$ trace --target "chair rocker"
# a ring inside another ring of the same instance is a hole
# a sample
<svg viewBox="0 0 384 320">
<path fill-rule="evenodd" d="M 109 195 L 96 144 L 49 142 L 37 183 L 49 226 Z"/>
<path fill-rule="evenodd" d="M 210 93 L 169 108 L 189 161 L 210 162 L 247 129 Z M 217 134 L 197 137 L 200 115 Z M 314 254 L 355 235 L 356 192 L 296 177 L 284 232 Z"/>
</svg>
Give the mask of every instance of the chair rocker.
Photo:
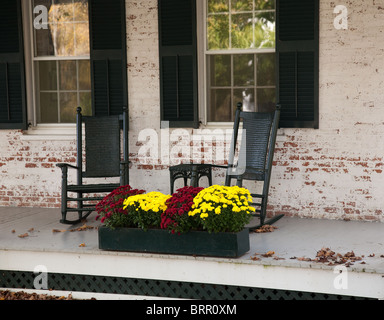
<svg viewBox="0 0 384 320">
<path fill-rule="evenodd" d="M 77 166 L 64 163 L 57 164 L 57 167 L 61 168 L 62 172 L 61 218 L 60 222 L 64 224 L 75 224 L 79 223 L 90 215 L 95 210 L 96 203 L 104 198 L 106 193 L 109 193 L 121 186 L 129 184 L 128 157 L 128 117 L 126 107 L 122 115 L 101 117 L 94 117 L 82 116 L 80 106 L 77 110 Z M 120 177 L 119 183 L 97 183 L 89 184 L 84 183 L 84 178 L 111 178 L 114 177 Z M 68 184 L 68 169 L 74 169 L 77 173 L 77 184 Z M 66 214 L 78 212 L 78 218 L 69 220 Z M 83 122 L 85 130 L 85 147 L 83 150 Z M 83 151 L 85 151 L 85 169 L 83 172 Z"/>
<path fill-rule="evenodd" d="M 251 232 L 265 225 L 271 225 L 280 219 L 285 215 L 278 215 L 266 221 L 266 214 L 273 158 L 275 149 L 276 137 L 279 124 L 281 108 L 278 104 L 275 112 L 246 112 L 242 111 L 242 103 L 238 103 L 235 119 L 233 134 L 230 150 L 229 159 L 227 168 L 225 185 L 230 186 L 233 179 L 235 179 L 237 186 L 242 187 L 244 180 L 250 180 L 263 182 L 262 193 L 251 193 L 251 196 L 259 201 L 252 203 L 256 208 L 256 212 L 255 216 L 260 218 L 260 224 L 255 226 L 250 227 Z M 234 165 L 236 149 L 238 144 L 238 139 L 240 122 L 242 122 L 242 136 L 237 163 L 238 164 Z M 212 167 L 224 167 L 215 165 Z"/>
</svg>

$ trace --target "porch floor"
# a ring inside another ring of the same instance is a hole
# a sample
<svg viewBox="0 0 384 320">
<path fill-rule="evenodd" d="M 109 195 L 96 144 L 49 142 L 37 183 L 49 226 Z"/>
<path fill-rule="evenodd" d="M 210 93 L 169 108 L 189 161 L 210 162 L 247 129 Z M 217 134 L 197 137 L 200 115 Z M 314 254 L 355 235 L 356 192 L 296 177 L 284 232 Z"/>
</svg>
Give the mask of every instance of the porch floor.
<svg viewBox="0 0 384 320">
<path fill-rule="evenodd" d="M 89 228 L 83 230 L 82 225 L 66 226 L 59 223 L 60 213 L 58 209 L 24 208 L 0 208 L 0 270 L 33 272 L 37 266 L 44 265 L 49 273 L 87 275 L 188 282 L 300 291 L 384 299 L 384 223 L 355 222 L 306 219 L 284 217 L 274 225 L 278 228 L 274 232 L 250 235 L 251 250 L 241 258 L 233 259 L 120 252 L 107 252 L 98 249 L 97 228 L 100 224 L 93 213 L 86 223 Z M 315 259 L 318 251 L 323 248 L 329 248 L 336 253 L 345 254 L 352 251 L 363 259 L 342 270 L 347 278 L 340 278 L 340 270 L 329 264 L 304 260 Z M 274 254 L 267 258 L 262 255 L 273 250 Z"/>
</svg>

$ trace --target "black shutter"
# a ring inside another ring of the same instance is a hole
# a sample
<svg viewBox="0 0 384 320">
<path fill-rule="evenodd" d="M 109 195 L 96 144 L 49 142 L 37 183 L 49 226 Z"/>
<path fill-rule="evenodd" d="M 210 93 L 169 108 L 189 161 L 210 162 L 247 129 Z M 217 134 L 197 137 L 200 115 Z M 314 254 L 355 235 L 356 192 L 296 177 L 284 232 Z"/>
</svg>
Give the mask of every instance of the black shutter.
<svg viewBox="0 0 384 320">
<path fill-rule="evenodd" d="M 277 43 L 276 48 L 278 80 L 277 87 L 277 99 L 282 107 L 280 125 L 282 127 L 296 127 L 319 128 L 319 64 L 319 0 L 277 0 Z"/>
<path fill-rule="evenodd" d="M 125 0 L 89 0 L 90 27 L 91 63 L 92 89 L 92 99 L 94 116 L 118 115 L 123 113 L 123 107 L 128 106 L 127 83 L 126 33 L 125 4 Z"/>
<path fill-rule="evenodd" d="M 159 41 L 160 63 L 161 110 L 161 121 L 169 121 L 169 127 L 187 127 L 198 128 L 199 124 L 198 117 L 197 67 L 197 49 L 196 26 L 196 2 L 193 0 L 159 0 Z"/>
<path fill-rule="evenodd" d="M 4 0 L 1 2 L 0 17 L 0 129 L 27 129 L 26 109 L 24 60 L 23 40 L 22 29 L 21 6 L 20 0 Z"/>
</svg>

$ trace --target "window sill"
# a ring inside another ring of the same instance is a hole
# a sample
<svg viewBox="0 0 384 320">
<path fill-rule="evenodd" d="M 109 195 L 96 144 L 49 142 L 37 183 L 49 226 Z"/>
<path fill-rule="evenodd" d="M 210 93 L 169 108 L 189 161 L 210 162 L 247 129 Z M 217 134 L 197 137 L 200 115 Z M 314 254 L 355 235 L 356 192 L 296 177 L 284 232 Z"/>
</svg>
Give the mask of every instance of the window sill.
<svg viewBox="0 0 384 320">
<path fill-rule="evenodd" d="M 21 139 L 23 141 L 73 141 L 76 137 L 76 124 L 42 124 L 34 127 L 30 127 L 29 129 L 23 132 Z"/>
</svg>

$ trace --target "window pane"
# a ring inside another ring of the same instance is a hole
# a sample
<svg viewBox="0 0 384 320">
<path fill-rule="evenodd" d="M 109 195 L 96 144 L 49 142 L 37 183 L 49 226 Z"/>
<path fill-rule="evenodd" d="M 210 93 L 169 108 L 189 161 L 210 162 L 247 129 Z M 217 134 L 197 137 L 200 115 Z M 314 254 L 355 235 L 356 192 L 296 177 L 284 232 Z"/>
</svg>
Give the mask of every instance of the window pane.
<svg viewBox="0 0 384 320">
<path fill-rule="evenodd" d="M 258 54 L 257 57 L 257 82 L 258 86 L 275 86 L 276 81 L 275 78 L 275 54 L 273 53 L 270 53 L 266 54 Z"/>
<path fill-rule="evenodd" d="M 255 6 L 256 10 L 271 10 L 275 9 L 275 0 L 255 0 Z"/>
<path fill-rule="evenodd" d="M 90 53 L 89 32 L 89 27 L 88 23 L 80 23 L 75 25 L 75 55 L 79 56 L 84 55 L 89 55 Z"/>
<path fill-rule="evenodd" d="M 41 29 L 35 30 L 35 56 L 53 56 L 55 52 L 54 47 L 54 45 L 52 33 L 50 28 L 46 29 Z"/>
<path fill-rule="evenodd" d="M 54 37 L 55 48 L 55 52 L 56 56 L 75 56 L 75 45 L 74 41 L 75 37 L 75 29 L 73 24 L 69 23 L 61 23 L 52 27 L 55 33 Z"/>
<path fill-rule="evenodd" d="M 253 11 L 253 0 L 232 0 L 231 3 L 231 9 L 233 12 L 246 11 Z M 264 1 L 265 3 L 265 0 Z"/>
<path fill-rule="evenodd" d="M 209 57 L 210 73 L 210 79 L 211 86 L 231 86 L 231 55 L 214 55 Z"/>
<path fill-rule="evenodd" d="M 57 90 L 57 74 L 56 61 L 42 61 L 37 63 L 38 64 L 39 84 L 40 90 Z"/>
<path fill-rule="evenodd" d="M 275 48 L 275 12 L 263 12 L 256 14 L 255 19 L 255 48 Z"/>
<path fill-rule="evenodd" d="M 246 55 L 236 55 L 233 57 L 234 79 L 234 86 L 251 86 L 255 84 L 255 79 L 254 54 L 248 54 Z"/>
<path fill-rule="evenodd" d="M 229 47 L 229 15 L 224 14 L 222 15 L 213 15 L 208 18 L 208 50 L 226 49 L 230 48 Z"/>
<path fill-rule="evenodd" d="M 208 50 L 220 50 L 219 54 L 212 55 L 207 51 L 208 101 L 208 121 L 227 122 L 233 121 L 237 103 L 242 102 L 244 111 L 254 112 L 261 111 L 271 111 L 275 109 L 276 96 L 275 53 L 272 53 L 256 49 L 275 49 L 275 0 L 233 0 L 229 1 L 208 0 L 207 29 L 207 40 Z"/>
<path fill-rule="evenodd" d="M 275 110 L 276 99 L 275 95 L 277 90 L 273 89 L 258 89 L 257 92 L 257 99 L 258 111 L 261 112 L 270 112 Z"/>
<path fill-rule="evenodd" d="M 77 90 L 77 78 L 76 65 L 76 61 L 59 61 L 59 68 L 60 90 Z"/>
<path fill-rule="evenodd" d="M 90 55 L 89 45 L 88 0 L 55 0 L 53 5 L 52 1 L 44 0 L 34 1 L 34 5 L 42 5 L 46 7 L 48 11 L 48 29 L 39 29 L 35 30 L 35 56 L 61 56 Z M 38 15 L 34 14 L 33 19 Z"/>
<path fill-rule="evenodd" d="M 245 49 L 253 47 L 253 14 L 232 14 L 232 26 L 231 30 L 232 44 L 232 48 Z"/>
<path fill-rule="evenodd" d="M 88 20 L 88 0 L 74 0 L 74 21 L 77 22 L 87 22 Z"/>
<path fill-rule="evenodd" d="M 82 114 L 86 116 L 91 116 L 92 114 L 91 95 L 91 93 L 89 92 L 82 93 L 84 92 L 80 93 L 80 105 L 82 109 Z"/>
<path fill-rule="evenodd" d="M 218 90 L 211 90 L 210 95 L 210 106 L 211 108 L 208 121 L 219 122 L 228 122 L 232 121 L 231 110 L 231 89 L 220 89 Z"/>
<path fill-rule="evenodd" d="M 40 93 L 40 122 L 43 123 L 57 123 L 58 121 L 58 106 L 57 93 Z"/>
<path fill-rule="evenodd" d="M 208 0 L 208 12 L 211 13 L 224 12 L 228 12 L 229 10 L 229 0 Z"/>
<path fill-rule="evenodd" d="M 243 89 L 236 89 L 234 90 L 233 109 L 236 110 L 238 102 L 242 102 L 243 104 L 243 111 L 250 112 L 255 112 L 256 110 L 255 105 L 254 88 L 245 88 Z"/>
<path fill-rule="evenodd" d="M 73 5 L 72 0 L 54 0 L 54 3 L 52 13 L 53 14 L 52 18 L 57 22 L 73 22 L 74 18 L 74 9 Z"/>
<path fill-rule="evenodd" d="M 76 120 L 76 110 L 78 106 L 77 99 L 77 93 L 61 93 L 60 96 L 60 117 L 61 123 L 74 123 Z"/>
<path fill-rule="evenodd" d="M 90 61 L 88 60 L 80 60 L 79 62 L 78 60 L 79 70 L 78 72 L 79 76 L 79 90 L 91 90 L 91 82 L 90 65 Z"/>
</svg>

